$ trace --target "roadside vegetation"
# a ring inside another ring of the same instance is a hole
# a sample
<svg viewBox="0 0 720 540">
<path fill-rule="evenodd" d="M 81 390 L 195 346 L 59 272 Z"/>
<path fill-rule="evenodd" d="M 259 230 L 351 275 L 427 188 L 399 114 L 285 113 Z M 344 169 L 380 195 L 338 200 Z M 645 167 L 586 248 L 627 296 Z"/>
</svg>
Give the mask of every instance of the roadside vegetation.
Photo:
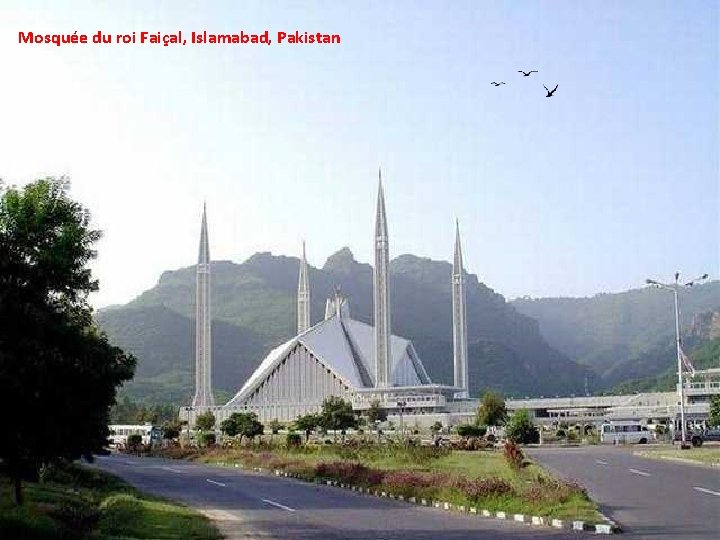
<svg viewBox="0 0 720 540">
<path fill-rule="evenodd" d="M 693 448 L 692 451 L 686 451 L 679 448 L 661 448 L 636 451 L 635 454 L 646 458 L 663 459 L 680 459 L 688 461 L 693 461 L 703 465 L 711 465 L 716 467 L 720 467 L 720 446 L 704 446 L 700 448 Z"/>
<path fill-rule="evenodd" d="M 25 487 L 25 502 L 22 506 L 14 505 L 12 482 L 7 476 L 0 475 L 0 537 L 10 539 L 42 540 L 97 539 L 167 539 L 214 540 L 222 537 L 207 518 L 184 506 L 140 493 L 117 477 L 90 467 L 75 465 L 56 465 L 43 470 L 38 482 L 27 483 Z"/>
<path fill-rule="evenodd" d="M 235 413 L 218 425 L 210 413 L 197 416 L 195 428 L 195 445 L 168 445 L 151 450 L 154 455 L 220 465 L 283 471 L 310 481 L 333 481 L 417 500 L 449 502 L 457 506 L 544 516 L 549 518 L 603 521 L 595 506 L 581 486 L 554 478 L 532 461 L 525 458 L 519 444 L 537 442 L 538 431 L 525 411 L 520 411 L 508 418 L 502 399 L 490 393 L 481 405 L 477 418 L 494 423 L 490 426 L 473 424 L 458 426 L 452 441 L 444 437 L 442 424 L 430 427 L 431 440 L 423 439 L 419 431 L 384 433 L 381 427 L 387 420 L 387 413 L 375 404 L 361 417 L 357 417 L 348 403 L 339 398 L 328 398 L 319 414 L 302 416 L 290 427 L 272 421 L 266 429 L 252 412 Z M 499 445 L 493 432 L 500 422 L 506 423 L 507 442 Z M 215 444 L 214 431 L 218 426 L 223 436 L 221 444 Z"/>
</svg>

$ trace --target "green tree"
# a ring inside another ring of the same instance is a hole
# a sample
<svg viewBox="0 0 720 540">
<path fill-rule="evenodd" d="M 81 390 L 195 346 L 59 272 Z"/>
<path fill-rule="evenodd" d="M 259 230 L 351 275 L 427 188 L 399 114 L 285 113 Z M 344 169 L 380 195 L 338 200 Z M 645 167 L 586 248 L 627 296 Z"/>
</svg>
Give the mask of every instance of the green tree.
<svg viewBox="0 0 720 540">
<path fill-rule="evenodd" d="M 344 431 L 349 428 L 357 427 L 357 418 L 350 403 L 337 396 L 329 396 L 323 403 L 322 410 L 320 414 L 320 426 L 327 430 L 333 430 L 335 442 L 337 437 L 337 431 Z"/>
<path fill-rule="evenodd" d="M 181 428 L 182 427 L 178 420 L 173 421 L 166 421 L 162 426 L 163 439 L 170 440 L 175 439 L 179 437 Z"/>
<path fill-rule="evenodd" d="M 441 422 L 437 421 L 431 425 L 430 428 L 431 432 L 435 435 L 436 435 L 442 430 L 443 426 Z"/>
<path fill-rule="evenodd" d="M 94 326 L 88 296 L 99 288 L 87 265 L 96 255 L 93 247 L 102 234 L 90 228 L 90 214 L 84 207 L 70 198 L 68 180 L 47 178 L 19 188 L 0 186 L 0 389 L 0 410 L 15 412 L 4 415 L 3 442 L 0 446 L 0 458 L 13 481 L 16 504 L 22 504 L 22 478 L 36 478 L 40 466 L 64 459 L 89 458 L 106 444 L 109 420 L 109 408 L 115 402 L 117 385 L 133 377 L 135 359 L 110 343 Z"/>
<path fill-rule="evenodd" d="M 369 408 L 366 413 L 367 419 L 370 425 L 374 426 L 377 431 L 378 442 L 380 441 L 381 435 L 381 431 L 379 427 L 380 423 L 387 421 L 388 415 L 387 410 L 381 407 L 379 401 L 375 400 L 371 402 L 371 403 Z"/>
<path fill-rule="evenodd" d="M 221 422 L 220 427 L 221 432 L 230 437 L 235 437 L 238 433 L 238 428 L 235 419 L 231 417 Z"/>
<path fill-rule="evenodd" d="M 274 438 L 274 434 L 275 435 L 282 429 L 282 425 L 277 419 L 273 419 L 269 424 L 269 428 L 271 433 L 271 442 Z"/>
<path fill-rule="evenodd" d="M 476 422 L 478 425 L 497 426 L 501 425 L 506 421 L 507 413 L 504 400 L 501 396 L 494 392 L 489 391 L 484 393 L 480 404 L 477 411 Z"/>
<path fill-rule="evenodd" d="M 505 428 L 508 439 L 518 444 L 526 444 L 537 443 L 539 439 L 539 431 L 534 425 L 528 411 L 524 409 L 518 409 L 507 422 Z"/>
<path fill-rule="evenodd" d="M 214 415 L 211 411 L 207 411 L 201 414 L 196 417 L 196 429 L 203 431 L 209 431 L 213 430 L 216 422 L 216 419 Z"/>
<path fill-rule="evenodd" d="M 244 436 L 245 437 L 253 441 L 256 436 L 263 434 L 264 428 L 263 424 L 258 421 L 256 413 L 252 412 L 245 412 L 243 413 L 234 413 L 230 416 L 235 422 L 237 427 L 237 431 L 240 436 L 240 442 Z"/>
<path fill-rule="evenodd" d="M 309 439 L 310 434 L 316 427 L 320 425 L 320 419 L 319 415 L 315 414 L 307 414 L 298 417 L 295 421 L 295 429 L 305 432 L 305 436 L 306 444 Z"/>
<path fill-rule="evenodd" d="M 715 395 L 711 398 L 710 405 L 709 424 L 712 426 L 720 426 L 720 395 Z"/>
</svg>

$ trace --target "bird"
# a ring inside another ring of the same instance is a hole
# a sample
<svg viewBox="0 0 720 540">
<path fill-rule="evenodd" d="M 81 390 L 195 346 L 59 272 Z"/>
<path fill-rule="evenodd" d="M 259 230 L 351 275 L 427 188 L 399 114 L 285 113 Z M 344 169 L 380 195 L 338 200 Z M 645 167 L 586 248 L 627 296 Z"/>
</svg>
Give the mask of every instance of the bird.
<svg viewBox="0 0 720 540">
<path fill-rule="evenodd" d="M 504 82 L 498 82 L 492 81 L 491 84 L 497 87 L 501 85 L 507 84 Z"/>
<path fill-rule="evenodd" d="M 523 76 L 527 77 L 531 75 L 532 73 L 536 73 L 539 71 L 535 70 L 534 70 L 527 72 L 520 70 L 518 70 L 518 72 L 523 74 Z"/>
<path fill-rule="evenodd" d="M 547 97 L 552 97 L 558 87 L 558 84 L 556 84 L 555 88 L 551 91 L 544 85 L 543 85 L 547 92 L 546 98 Z"/>
</svg>

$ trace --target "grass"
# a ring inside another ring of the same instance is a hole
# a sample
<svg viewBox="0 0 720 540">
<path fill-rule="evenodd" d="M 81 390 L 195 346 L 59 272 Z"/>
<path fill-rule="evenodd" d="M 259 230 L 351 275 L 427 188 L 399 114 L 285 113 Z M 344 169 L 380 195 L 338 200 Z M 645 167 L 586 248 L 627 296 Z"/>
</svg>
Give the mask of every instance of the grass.
<svg viewBox="0 0 720 540">
<path fill-rule="evenodd" d="M 297 448 L 288 448 L 280 446 L 259 448 L 217 449 L 189 455 L 180 452 L 177 457 L 186 457 L 207 463 L 241 464 L 247 467 L 262 467 L 266 469 L 281 469 L 298 474 L 309 480 L 327 476 L 328 465 L 340 471 L 328 478 L 351 484 L 356 484 L 404 496 L 444 501 L 468 507 L 473 506 L 489 510 L 545 516 L 550 518 L 583 520 L 593 522 L 603 522 L 596 506 L 578 486 L 558 481 L 534 462 L 527 460 L 522 468 L 517 470 L 510 466 L 500 451 L 465 451 L 393 445 L 375 445 L 348 447 L 335 445 L 310 445 Z M 511 485 L 511 493 L 484 491 L 479 496 L 477 490 L 483 488 L 482 480 L 491 482 L 497 479 Z M 341 464 L 357 464 L 369 469 L 368 475 L 348 477 Z M 408 473 L 406 483 L 395 481 L 388 483 L 388 471 Z M 430 475 L 437 475 L 438 482 L 432 486 L 422 481 Z M 475 482 L 474 489 L 467 486 L 467 482 Z"/>
<path fill-rule="evenodd" d="M 207 518 L 184 506 L 143 494 L 113 475 L 92 468 L 75 465 L 53 470 L 39 483 L 24 483 L 25 504 L 17 508 L 12 499 L 12 484 L 6 476 L 0 476 L 0 537 L 34 540 L 109 539 L 149 539 L 168 540 L 175 539 L 214 540 L 222 537 Z"/>
<path fill-rule="evenodd" d="M 637 451 L 635 453 L 643 457 L 658 459 L 674 458 L 678 458 L 686 460 L 694 461 L 700 464 L 709 465 L 720 466 L 720 447 L 702 447 L 700 448 L 692 448 L 688 450 L 682 450 L 678 448 L 668 449 L 656 449 Z"/>
</svg>

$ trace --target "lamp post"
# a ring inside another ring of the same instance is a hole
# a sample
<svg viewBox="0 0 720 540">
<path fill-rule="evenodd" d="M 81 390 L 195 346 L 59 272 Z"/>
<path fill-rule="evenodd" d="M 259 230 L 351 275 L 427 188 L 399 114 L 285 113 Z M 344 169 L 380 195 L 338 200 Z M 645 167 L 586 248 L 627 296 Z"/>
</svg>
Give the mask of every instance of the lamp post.
<svg viewBox="0 0 720 540">
<path fill-rule="evenodd" d="M 646 279 L 646 284 L 661 288 L 672 290 L 674 295 L 675 324 L 678 385 L 678 392 L 680 404 L 681 440 L 681 448 L 686 447 L 686 431 L 685 418 L 684 395 L 684 387 L 682 373 L 682 356 L 680 331 L 679 312 L 678 291 L 680 287 L 692 287 L 695 282 L 707 279 L 708 275 L 707 273 L 683 284 L 680 283 L 680 273 L 676 272 L 674 278 L 674 282 L 669 284 L 664 283 L 651 279 Z"/>
<path fill-rule="evenodd" d="M 399 401 L 398 400 L 397 405 L 399 407 L 400 417 L 400 425 L 401 439 L 404 440 L 404 435 L 403 414 L 403 410 L 407 403 L 406 401 Z"/>
</svg>

